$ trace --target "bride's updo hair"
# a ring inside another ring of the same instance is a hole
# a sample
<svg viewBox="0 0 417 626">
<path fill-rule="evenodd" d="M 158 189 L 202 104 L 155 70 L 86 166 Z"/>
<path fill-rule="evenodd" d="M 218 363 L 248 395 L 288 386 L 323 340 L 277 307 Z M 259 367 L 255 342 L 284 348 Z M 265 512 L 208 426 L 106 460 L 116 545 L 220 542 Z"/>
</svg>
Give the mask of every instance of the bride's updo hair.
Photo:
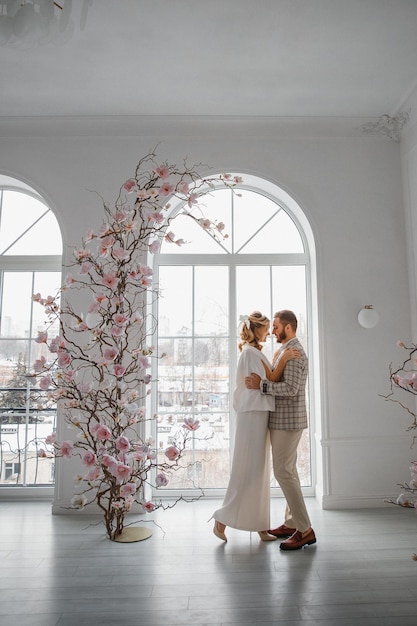
<svg viewBox="0 0 417 626">
<path fill-rule="evenodd" d="M 239 351 L 242 351 L 243 346 L 246 344 L 257 348 L 261 350 L 262 347 L 258 339 L 256 330 L 264 326 L 270 326 L 270 320 L 259 311 L 254 311 L 248 316 L 241 316 L 239 329 L 241 341 L 238 345 Z"/>
</svg>

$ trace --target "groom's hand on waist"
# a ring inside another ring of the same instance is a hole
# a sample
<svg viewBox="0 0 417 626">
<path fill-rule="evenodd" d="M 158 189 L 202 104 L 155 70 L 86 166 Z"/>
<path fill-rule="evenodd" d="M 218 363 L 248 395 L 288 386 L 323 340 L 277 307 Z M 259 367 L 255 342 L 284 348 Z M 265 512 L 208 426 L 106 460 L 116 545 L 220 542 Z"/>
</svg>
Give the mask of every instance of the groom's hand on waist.
<svg viewBox="0 0 417 626">
<path fill-rule="evenodd" d="M 255 373 L 251 373 L 249 376 L 245 377 L 245 386 L 249 389 L 260 389 L 260 384 L 261 380 L 260 376 Z"/>
</svg>

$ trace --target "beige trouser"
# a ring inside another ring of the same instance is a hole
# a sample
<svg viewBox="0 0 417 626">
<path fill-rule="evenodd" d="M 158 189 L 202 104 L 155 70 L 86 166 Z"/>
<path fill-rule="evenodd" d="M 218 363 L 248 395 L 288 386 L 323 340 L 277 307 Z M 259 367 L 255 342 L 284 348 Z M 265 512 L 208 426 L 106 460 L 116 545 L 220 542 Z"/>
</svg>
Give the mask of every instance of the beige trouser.
<svg viewBox="0 0 417 626">
<path fill-rule="evenodd" d="M 303 532 L 309 529 L 311 525 L 302 493 L 298 474 L 296 466 L 297 460 L 297 449 L 303 430 L 288 430 L 270 429 L 273 464 L 274 475 L 283 493 L 286 500 L 285 525 Z"/>
</svg>

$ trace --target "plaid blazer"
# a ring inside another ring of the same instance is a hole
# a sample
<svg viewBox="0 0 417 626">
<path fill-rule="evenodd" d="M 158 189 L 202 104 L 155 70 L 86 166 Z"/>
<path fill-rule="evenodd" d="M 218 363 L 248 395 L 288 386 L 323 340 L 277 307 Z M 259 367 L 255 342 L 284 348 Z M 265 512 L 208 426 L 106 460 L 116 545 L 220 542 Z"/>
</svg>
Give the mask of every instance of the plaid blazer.
<svg viewBox="0 0 417 626">
<path fill-rule="evenodd" d="M 275 396 L 275 411 L 270 411 L 269 426 L 270 429 L 293 430 L 303 429 L 307 428 L 308 424 L 306 401 L 306 384 L 308 372 L 308 359 L 301 344 L 297 338 L 294 338 L 285 344 L 285 347 L 297 348 L 300 352 L 300 358 L 292 359 L 286 363 L 280 382 L 272 382 L 265 379 L 261 380 L 261 392 Z"/>
</svg>

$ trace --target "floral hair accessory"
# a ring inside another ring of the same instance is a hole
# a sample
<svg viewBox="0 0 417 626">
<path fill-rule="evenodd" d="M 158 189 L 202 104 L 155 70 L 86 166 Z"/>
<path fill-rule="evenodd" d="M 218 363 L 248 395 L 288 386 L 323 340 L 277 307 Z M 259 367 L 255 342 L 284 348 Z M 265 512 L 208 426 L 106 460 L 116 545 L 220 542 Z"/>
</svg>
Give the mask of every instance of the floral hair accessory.
<svg viewBox="0 0 417 626">
<path fill-rule="evenodd" d="M 241 324 L 243 325 L 244 324 L 249 331 L 250 327 L 250 321 L 248 316 L 246 315 L 241 315 L 239 319 L 240 323 Z"/>
</svg>

